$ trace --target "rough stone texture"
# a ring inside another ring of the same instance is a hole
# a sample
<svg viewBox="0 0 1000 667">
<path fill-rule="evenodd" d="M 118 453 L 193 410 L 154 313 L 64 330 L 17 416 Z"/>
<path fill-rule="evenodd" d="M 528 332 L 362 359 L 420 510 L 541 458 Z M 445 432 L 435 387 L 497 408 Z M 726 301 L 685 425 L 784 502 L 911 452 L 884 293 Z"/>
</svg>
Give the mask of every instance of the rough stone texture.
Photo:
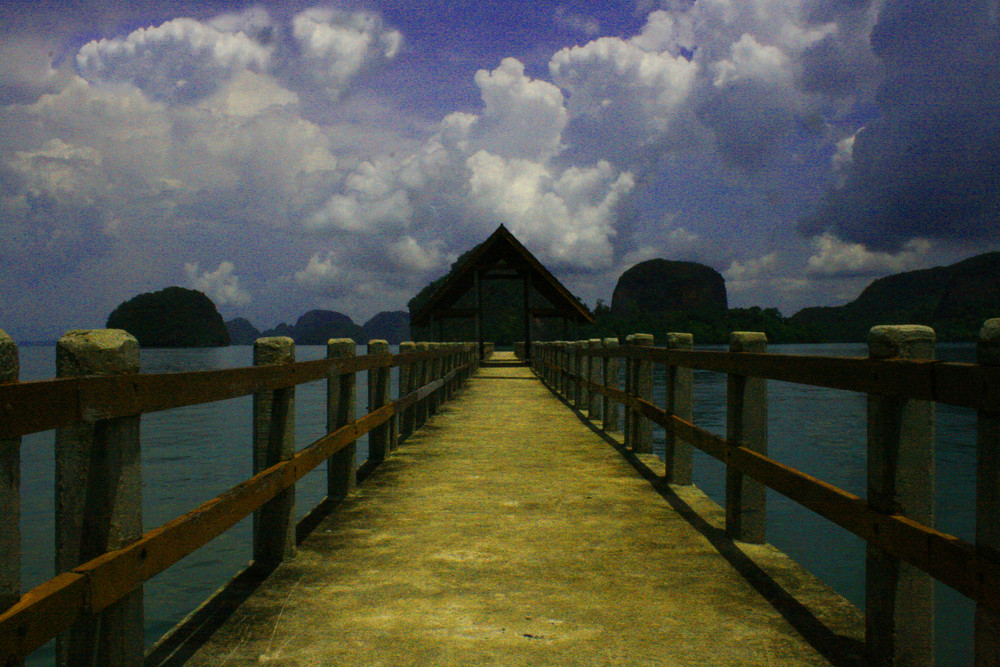
<svg viewBox="0 0 1000 667">
<path fill-rule="evenodd" d="M 771 546 L 734 545 L 722 536 L 722 511 L 694 487 L 654 488 L 615 448 L 574 415 L 524 368 L 481 369 L 464 391 L 415 434 L 301 544 L 297 561 L 283 564 L 187 664 L 192 665 L 660 665 L 782 665 L 859 664 L 861 620 L 857 611 Z M 657 462 L 648 456 L 636 464 L 646 475 Z"/>
<path fill-rule="evenodd" d="M 61 573 L 102 554 L 133 542 L 142 536 L 140 418 L 135 416 L 74 425 L 57 429 L 55 437 L 55 571 Z M 96 616 L 81 618 L 65 633 L 57 638 L 57 663 L 141 665 L 143 653 L 143 594 L 140 588 Z M 139 372 L 139 343 L 124 330 L 69 331 L 57 342 L 57 377 L 73 377 L 91 375 L 133 374 Z"/>
<path fill-rule="evenodd" d="M 109 375 L 137 373 L 139 369 L 139 344 L 135 337 L 121 329 L 96 329 L 94 330 L 72 330 L 63 335 L 58 342 L 56 349 L 58 374 L 62 377 L 69 377 L 87 375 Z"/>
<path fill-rule="evenodd" d="M 934 403 L 888 396 L 868 395 L 867 400 L 867 501 L 870 508 L 886 514 L 902 515 L 928 526 L 934 526 Z M 868 655 L 872 664 L 931 665 L 934 658 L 934 582 L 931 576 L 868 543 L 866 547 L 866 636 Z M 869 356 L 874 359 L 895 358 L 914 360 L 934 360 L 934 331 L 928 327 L 916 325 L 874 326 L 868 336 Z"/>
<path fill-rule="evenodd" d="M 871 328 L 868 335 L 869 357 L 877 359 L 897 358 L 916 359 L 934 359 L 935 332 L 932 328 L 921 325 L 879 325 Z"/>
<path fill-rule="evenodd" d="M 253 396 L 253 473 L 258 473 L 277 463 L 292 458 L 295 450 L 295 387 L 281 389 L 258 391 Z M 281 492 L 254 513 L 253 525 L 254 545 L 253 550 L 255 562 L 274 563 L 295 556 L 294 526 L 295 486 Z M 255 366 L 291 363 L 295 361 L 295 344 L 291 337 L 262 337 L 253 344 L 253 361 Z"/>
<path fill-rule="evenodd" d="M 977 359 L 979 364 L 995 366 L 1000 364 L 1000 318 L 995 318 L 986 321 L 981 328 L 978 339 L 977 352 Z"/>
<path fill-rule="evenodd" d="M 724 316 L 728 308 L 725 282 L 721 274 L 710 267 L 696 263 L 653 259 L 634 265 L 620 277 L 613 293 L 611 309 L 614 315 L 620 317 L 650 316 L 675 311 L 682 311 L 710 317 Z"/>
</svg>

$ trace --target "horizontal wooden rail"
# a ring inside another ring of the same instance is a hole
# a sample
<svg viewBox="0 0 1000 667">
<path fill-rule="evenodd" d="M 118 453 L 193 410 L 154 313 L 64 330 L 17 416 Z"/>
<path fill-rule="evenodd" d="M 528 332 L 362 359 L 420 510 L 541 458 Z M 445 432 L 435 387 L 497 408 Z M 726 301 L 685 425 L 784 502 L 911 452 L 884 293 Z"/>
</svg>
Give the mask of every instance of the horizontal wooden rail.
<svg viewBox="0 0 1000 667">
<path fill-rule="evenodd" d="M 993 559 L 978 556 L 975 546 L 958 538 L 899 515 L 886 515 L 870 509 L 864 499 L 742 446 L 733 446 L 725 439 L 672 415 L 649 402 L 616 389 L 607 387 L 549 362 L 541 362 L 546 366 L 565 375 L 568 379 L 629 407 L 713 457 L 751 477 L 852 533 L 920 569 L 966 596 L 993 609 L 1000 610 L 1000 564 Z"/>
<path fill-rule="evenodd" d="M 575 355 L 586 356 L 645 359 L 658 363 L 694 369 L 781 381 L 870 394 L 896 396 L 1000 413 L 1000 367 L 948 362 L 892 359 L 884 360 L 857 358 L 775 354 L 738 353 L 700 350 L 674 350 L 624 345 L 616 348 L 581 348 L 573 350 Z"/>
<path fill-rule="evenodd" d="M 392 367 L 445 356 L 454 351 L 445 349 L 390 355 L 373 355 L 221 370 L 115 376 L 95 376 L 4 384 L 0 384 L 0 439 L 12 438 L 82 422 L 91 423 L 101 420 L 122 417 L 235 398 L 266 390 L 280 389 L 327 378 L 331 374 L 344 374 L 385 367 Z"/>
<path fill-rule="evenodd" d="M 82 564 L 25 593 L 17 603 L 0 615 L 0 665 L 22 659 L 68 628 L 83 615 L 97 613 L 118 601 L 149 579 L 209 542 L 258 509 L 350 443 L 391 420 L 394 415 L 428 397 L 474 365 L 471 361 L 455 367 L 442 376 L 304 447 L 289 460 L 277 463 L 194 509 L 146 533 L 137 541 Z M 291 378 L 300 383 L 326 378 L 331 367 L 346 372 L 398 365 L 455 354 L 454 349 L 391 355 L 349 358 L 346 363 L 339 359 L 236 370 L 240 371 L 300 368 L 291 375 L 282 373 L 266 374 L 264 379 L 250 373 L 251 381 L 275 383 L 253 385 L 253 389 L 289 387 Z M 175 378 L 197 376 L 199 382 L 209 377 L 245 377 L 231 370 L 173 374 L 163 386 L 171 386 Z M 161 377 L 136 375 L 126 379 Z M 52 386 L 52 382 L 32 384 Z"/>
</svg>

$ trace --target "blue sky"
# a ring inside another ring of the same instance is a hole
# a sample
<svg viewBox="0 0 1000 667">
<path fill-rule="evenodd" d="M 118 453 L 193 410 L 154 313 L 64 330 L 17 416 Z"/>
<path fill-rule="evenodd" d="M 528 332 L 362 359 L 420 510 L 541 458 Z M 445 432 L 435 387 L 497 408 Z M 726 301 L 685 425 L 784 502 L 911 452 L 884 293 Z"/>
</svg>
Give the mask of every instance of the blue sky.
<svg viewBox="0 0 1000 667">
<path fill-rule="evenodd" d="M 611 297 L 615 281 L 631 264 L 654 257 L 705 262 L 725 275 L 731 305 L 776 306 L 788 315 L 805 306 L 843 304 L 879 275 L 949 263 L 1000 247 L 997 220 L 1000 213 L 1000 32 L 996 2 L 812 0 L 477 3 L 453 2 L 162 2 L 79 2 L 3 3 L 0 15 L 0 327 L 19 340 L 54 338 L 70 328 L 99 327 L 122 299 L 175 284 L 206 291 L 227 319 L 242 315 L 263 329 L 317 307 L 339 310 L 362 322 L 380 310 L 402 309 L 412 295 L 502 222 L 588 304 Z"/>
</svg>

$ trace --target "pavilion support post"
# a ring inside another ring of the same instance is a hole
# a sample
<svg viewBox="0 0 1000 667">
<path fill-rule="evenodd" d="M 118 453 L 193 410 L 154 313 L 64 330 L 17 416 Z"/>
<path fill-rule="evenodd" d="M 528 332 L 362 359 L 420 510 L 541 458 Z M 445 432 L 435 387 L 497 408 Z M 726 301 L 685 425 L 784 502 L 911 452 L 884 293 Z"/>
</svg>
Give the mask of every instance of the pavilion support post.
<svg viewBox="0 0 1000 667">
<path fill-rule="evenodd" d="M 478 349 L 479 360 L 486 359 L 485 352 L 485 344 L 483 326 L 483 307 L 481 270 L 477 270 L 474 275 L 475 282 L 476 302 L 475 325 L 475 332 Z"/>
<path fill-rule="evenodd" d="M 258 391 L 253 396 L 253 473 L 257 474 L 277 463 L 291 459 L 294 455 L 295 433 L 294 427 L 295 407 L 295 387 Z M 253 552 L 255 562 L 273 566 L 295 555 L 295 523 L 294 519 L 295 489 L 293 484 L 254 512 L 253 527 Z M 264 337 L 256 340 L 253 349 L 254 366 L 287 364 L 295 362 L 295 344 L 291 337 Z"/>
<path fill-rule="evenodd" d="M 526 270 L 522 275 L 523 293 L 524 331 L 524 360 L 530 362 L 532 353 L 532 320 L 530 308 L 531 276 Z"/>
<path fill-rule="evenodd" d="M 0 532 L 0 614 L 18 601 L 20 597 L 21 545 L 20 524 L 20 453 L 21 437 L 0 439 Z M 0 384 L 19 382 L 19 353 L 16 343 L 4 331 L 0 329 Z"/>
<path fill-rule="evenodd" d="M 110 551 L 126 546 L 142 537 L 140 417 L 135 416 L 78 423 L 55 430 L 55 572 L 62 573 Z M 143 588 L 139 587 L 100 613 L 81 617 L 56 640 L 56 663 L 62 665 L 106 664 L 123 665 L 142 665 L 144 653 L 143 618 Z M 68 331 L 57 343 L 56 374 L 61 378 L 95 375 L 131 375 L 139 372 L 139 346 L 135 337 L 122 330 Z"/>
<path fill-rule="evenodd" d="M 870 509 L 889 515 L 901 515 L 928 526 L 934 526 L 933 488 L 934 466 L 933 443 L 935 411 L 934 402 L 904 399 L 896 396 L 868 395 L 868 505 Z M 932 665 L 934 661 L 933 577 L 868 543 L 866 551 L 866 646 L 869 663 L 875 665 Z M 928 326 L 873 326 L 868 335 L 869 359 L 934 359 L 935 332 Z"/>
<path fill-rule="evenodd" d="M 618 403 L 604 395 L 602 401 L 603 430 L 607 432 L 616 431 L 619 426 L 619 410 Z M 619 362 L 618 358 L 609 356 L 602 359 L 602 375 L 605 387 L 618 389 L 618 376 Z M 610 337 L 603 339 L 602 346 L 607 349 L 617 348 L 619 343 L 617 338 Z"/>
<path fill-rule="evenodd" d="M 1000 561 L 1000 413 L 980 411 L 978 415 L 977 440 L 977 489 L 976 546 L 979 557 L 994 562 Z M 977 666 L 1000 665 L 1000 613 L 979 602 L 975 614 L 975 658 Z M 977 352 L 978 364 L 985 366 L 1000 366 L 1000 318 L 987 320 L 980 331 Z"/>
<path fill-rule="evenodd" d="M 666 412 L 688 422 L 692 422 L 693 369 L 678 366 L 668 365 L 666 371 Z M 665 429 L 665 481 L 671 484 L 688 485 L 692 484 L 692 446 L 675 435 L 673 428 L 669 427 Z M 689 333 L 667 333 L 666 348 L 672 350 L 691 350 L 693 346 L 693 335 Z"/>
<path fill-rule="evenodd" d="M 732 448 L 741 446 L 761 454 L 767 454 L 767 387 L 765 379 L 731 374 L 727 378 L 727 441 Z M 732 539 L 753 543 L 764 543 L 766 538 L 766 487 L 761 483 L 745 475 L 733 466 L 727 466 L 725 476 L 726 502 L 726 535 Z M 732 332 L 730 336 L 730 353 L 766 353 L 766 335 L 761 332 Z"/>
<path fill-rule="evenodd" d="M 356 420 L 356 376 L 354 372 L 342 373 L 331 372 L 327 380 L 327 432 L 332 433 Z M 327 497 L 338 501 L 347 497 L 356 488 L 357 452 L 356 442 L 351 442 L 329 458 L 327 462 Z M 329 339 L 327 346 L 327 357 L 331 359 L 350 359 L 356 355 L 356 342 L 349 338 Z"/>
</svg>

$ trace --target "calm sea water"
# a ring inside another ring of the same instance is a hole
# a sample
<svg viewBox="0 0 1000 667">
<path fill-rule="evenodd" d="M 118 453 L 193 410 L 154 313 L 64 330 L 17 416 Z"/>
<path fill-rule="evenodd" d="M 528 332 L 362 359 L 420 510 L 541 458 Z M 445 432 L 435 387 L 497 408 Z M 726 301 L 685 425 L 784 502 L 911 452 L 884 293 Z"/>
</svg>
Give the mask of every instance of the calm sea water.
<svg viewBox="0 0 1000 667">
<path fill-rule="evenodd" d="M 251 476 L 251 399 L 246 397 L 142 416 L 144 526 L 152 529 Z M 769 450 L 772 457 L 861 496 L 865 494 L 865 398 L 861 394 L 769 381 Z M 864 603 L 864 542 L 776 493 L 768 493 L 768 539 L 859 607 Z M 145 595 L 147 644 L 153 643 L 250 561 L 251 522 L 247 519 L 147 583 Z M 970 410 L 938 406 L 936 461 L 937 527 L 971 542 L 974 534 L 975 414 Z M 53 432 L 25 436 L 22 447 L 23 586 L 25 590 L 53 577 Z M 971 665 L 972 603 L 940 584 L 937 589 L 937 619 L 938 665 Z M 246 345 L 226 348 L 181 350 L 143 349 L 142 370 L 149 373 L 240 367 L 252 364 L 252 349 Z M 721 435 L 725 432 L 725 375 L 699 371 L 695 373 L 694 423 Z M 296 391 L 296 442 L 301 448 L 325 432 L 325 382 L 300 385 Z M 55 354 L 52 346 L 21 347 L 22 381 L 54 377 Z M 724 496 L 724 472 L 721 463 L 695 451 L 695 483 L 720 504 Z M 297 485 L 297 512 L 301 518 L 324 497 L 326 475 L 321 466 Z M 866 356 L 864 345 L 772 346 L 772 352 L 837 356 Z M 976 348 L 971 345 L 938 345 L 939 359 L 972 362 Z M 324 357 L 324 346 L 300 346 L 296 351 L 298 361 Z M 33 655 L 28 664 L 48 664 L 53 661 L 51 645 Z M 359 410 L 365 405 L 366 387 L 363 373 L 358 376 Z M 663 433 L 654 433 L 656 452 L 663 454 Z M 359 442 L 359 460 L 366 458 L 367 442 Z M 663 380 L 654 385 L 662 405 Z"/>
</svg>

